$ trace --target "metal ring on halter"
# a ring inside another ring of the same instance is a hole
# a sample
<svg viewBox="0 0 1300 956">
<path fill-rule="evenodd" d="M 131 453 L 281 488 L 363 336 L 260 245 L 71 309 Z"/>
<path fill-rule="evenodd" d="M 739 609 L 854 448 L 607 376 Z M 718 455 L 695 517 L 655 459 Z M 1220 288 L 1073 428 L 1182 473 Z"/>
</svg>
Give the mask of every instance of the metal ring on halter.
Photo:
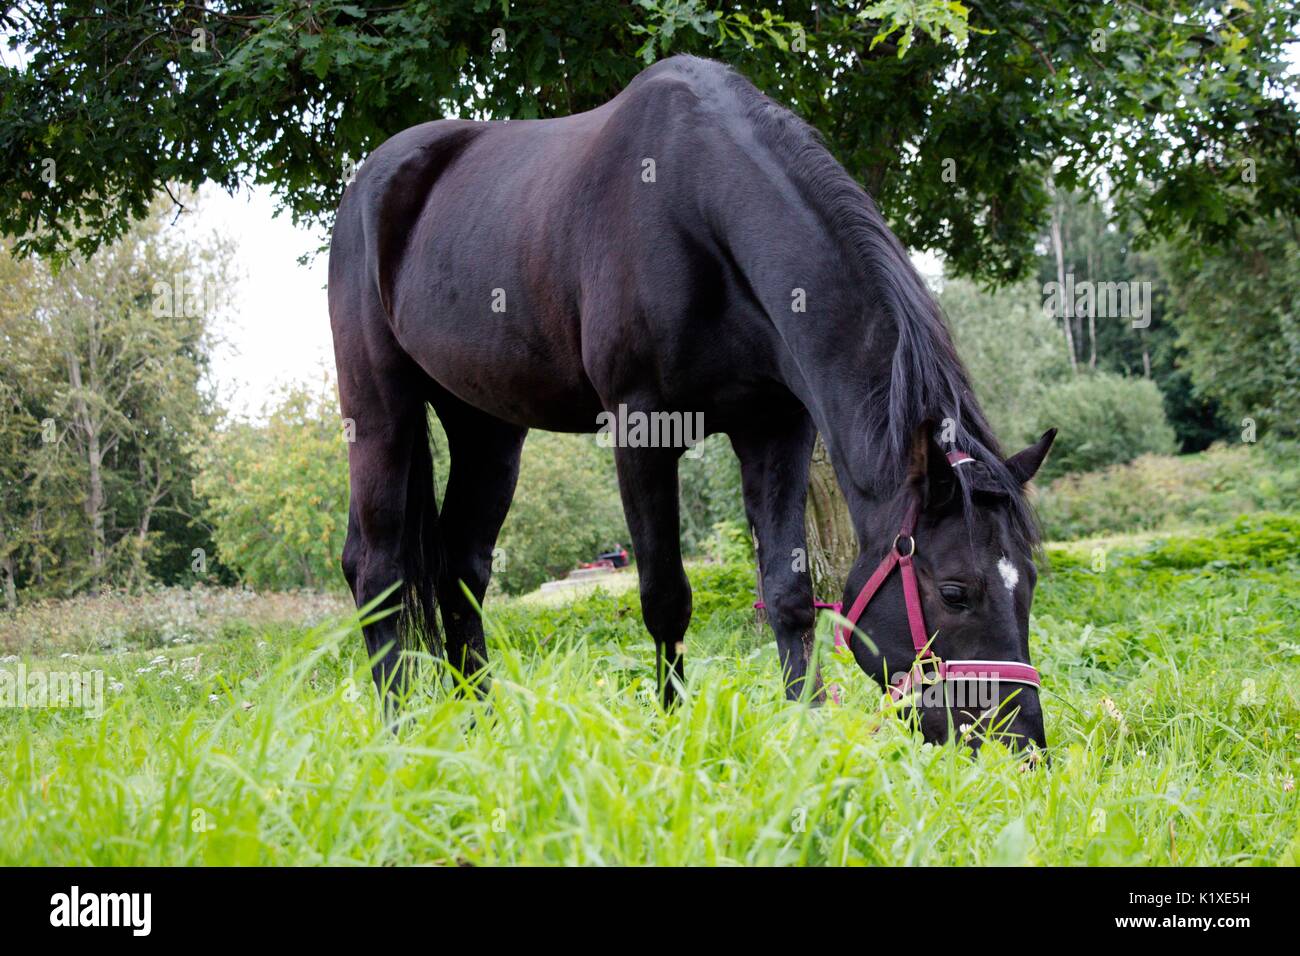
<svg viewBox="0 0 1300 956">
<path fill-rule="evenodd" d="M 913 665 L 913 673 L 919 674 L 916 680 L 921 684 L 926 686 L 939 683 L 944 679 L 943 660 L 933 653 L 916 660 Z M 927 672 L 926 665 L 931 665 L 932 670 Z"/>
<path fill-rule="evenodd" d="M 911 548 L 907 556 L 909 557 L 914 556 L 916 549 L 915 538 L 911 535 L 906 536 L 910 542 Z M 899 539 L 904 536 L 901 533 L 896 535 L 893 541 L 892 546 L 895 552 L 902 554 L 898 549 L 898 545 Z"/>
</svg>

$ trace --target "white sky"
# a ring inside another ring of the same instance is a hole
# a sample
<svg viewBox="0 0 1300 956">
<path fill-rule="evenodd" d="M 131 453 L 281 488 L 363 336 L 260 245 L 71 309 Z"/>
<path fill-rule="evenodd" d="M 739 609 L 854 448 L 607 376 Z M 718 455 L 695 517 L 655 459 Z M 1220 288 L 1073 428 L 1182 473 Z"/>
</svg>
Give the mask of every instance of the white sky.
<svg viewBox="0 0 1300 956">
<path fill-rule="evenodd" d="M 274 217 L 275 203 L 268 188 L 256 187 L 231 196 L 213 185 L 204 186 L 196 214 L 183 217 L 176 227 L 196 236 L 216 231 L 230 238 L 234 244 L 233 287 L 214 329 L 223 341 L 214 354 L 213 371 L 223 405 L 240 416 L 256 418 L 279 386 L 295 382 L 318 381 L 323 368 L 333 370 L 333 358 L 326 299 L 327 254 L 316 256 L 307 267 L 298 264 L 298 256 L 316 249 L 324 238 L 294 226 L 287 213 Z"/>
</svg>

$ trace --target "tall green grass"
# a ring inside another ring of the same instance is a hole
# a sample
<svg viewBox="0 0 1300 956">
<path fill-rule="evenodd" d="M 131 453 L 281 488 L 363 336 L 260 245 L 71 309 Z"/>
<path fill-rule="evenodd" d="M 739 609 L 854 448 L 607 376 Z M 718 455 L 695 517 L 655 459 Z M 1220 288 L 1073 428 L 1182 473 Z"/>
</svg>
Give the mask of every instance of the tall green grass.
<svg viewBox="0 0 1300 956">
<path fill-rule="evenodd" d="M 502 604 L 489 611 L 494 680 L 487 701 L 467 700 L 428 680 L 396 734 L 386 729 L 353 621 L 311 630 L 276 629 L 180 648 L 24 662 L 30 668 L 104 667 L 119 684 L 102 716 L 34 709 L 0 711 L 0 864 L 138 864 L 1271 864 L 1300 862 L 1295 774 L 1300 757 L 1296 560 L 1270 545 L 1253 563 L 1228 568 L 1188 558 L 1152 561 L 1165 544 L 1121 545 L 1102 555 L 1058 549 L 1038 588 L 1032 642 L 1045 681 L 1051 765 L 1034 770 L 993 744 L 972 759 L 956 747 L 929 747 L 889 716 L 887 702 L 851 662 L 830 657 L 827 677 L 844 687 L 844 704 L 815 710 L 782 701 L 774 647 L 744 609 L 748 596 L 711 599 L 688 636 L 688 692 L 682 707 L 667 716 L 654 704 L 651 646 L 640 625 L 635 595 L 598 595 L 557 610 Z M 721 596 L 718 578 L 701 589 Z"/>
</svg>

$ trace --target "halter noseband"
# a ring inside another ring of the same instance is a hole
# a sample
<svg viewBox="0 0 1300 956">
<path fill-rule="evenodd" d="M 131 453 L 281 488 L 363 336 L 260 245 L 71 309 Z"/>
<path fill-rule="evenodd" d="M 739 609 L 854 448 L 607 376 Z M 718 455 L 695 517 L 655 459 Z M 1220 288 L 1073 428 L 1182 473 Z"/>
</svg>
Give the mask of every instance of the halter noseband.
<svg viewBox="0 0 1300 956">
<path fill-rule="evenodd" d="M 932 653 L 927 653 L 928 637 L 913 559 L 916 552 L 914 533 L 920 503 L 914 499 L 908 507 L 899 530 L 888 552 L 863 586 L 844 618 L 847 623 L 836 626 L 836 645 L 849 646 L 852 632 L 870 602 L 896 567 L 900 570 L 909 627 L 916 658 L 910 670 L 891 683 L 890 692 L 896 701 L 904 698 L 918 682 L 923 685 L 960 680 L 994 680 L 1040 687 L 1040 678 L 1036 669 L 1027 664 L 1004 660 L 945 660 Z M 947 458 L 954 468 L 973 461 L 965 452 L 950 452 Z M 904 538 L 908 543 L 907 554 L 898 545 Z"/>
</svg>

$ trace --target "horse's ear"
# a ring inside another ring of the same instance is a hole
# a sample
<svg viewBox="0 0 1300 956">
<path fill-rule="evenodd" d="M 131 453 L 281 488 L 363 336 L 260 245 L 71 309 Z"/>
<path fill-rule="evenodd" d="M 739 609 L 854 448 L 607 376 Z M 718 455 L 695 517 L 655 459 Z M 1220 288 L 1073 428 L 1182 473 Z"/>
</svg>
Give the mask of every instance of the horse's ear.
<svg viewBox="0 0 1300 956">
<path fill-rule="evenodd" d="M 1005 463 L 1011 475 L 1023 484 L 1029 481 L 1036 474 L 1047 455 L 1053 443 L 1057 433 L 1057 428 L 1051 428 L 1044 433 L 1037 442 L 1007 459 Z"/>
<path fill-rule="evenodd" d="M 924 508 L 928 509 L 941 506 L 950 501 L 957 487 L 956 475 L 946 455 L 934 439 L 935 423 L 927 421 L 917 427 L 912 437 L 908 480 L 917 491 Z"/>
</svg>

